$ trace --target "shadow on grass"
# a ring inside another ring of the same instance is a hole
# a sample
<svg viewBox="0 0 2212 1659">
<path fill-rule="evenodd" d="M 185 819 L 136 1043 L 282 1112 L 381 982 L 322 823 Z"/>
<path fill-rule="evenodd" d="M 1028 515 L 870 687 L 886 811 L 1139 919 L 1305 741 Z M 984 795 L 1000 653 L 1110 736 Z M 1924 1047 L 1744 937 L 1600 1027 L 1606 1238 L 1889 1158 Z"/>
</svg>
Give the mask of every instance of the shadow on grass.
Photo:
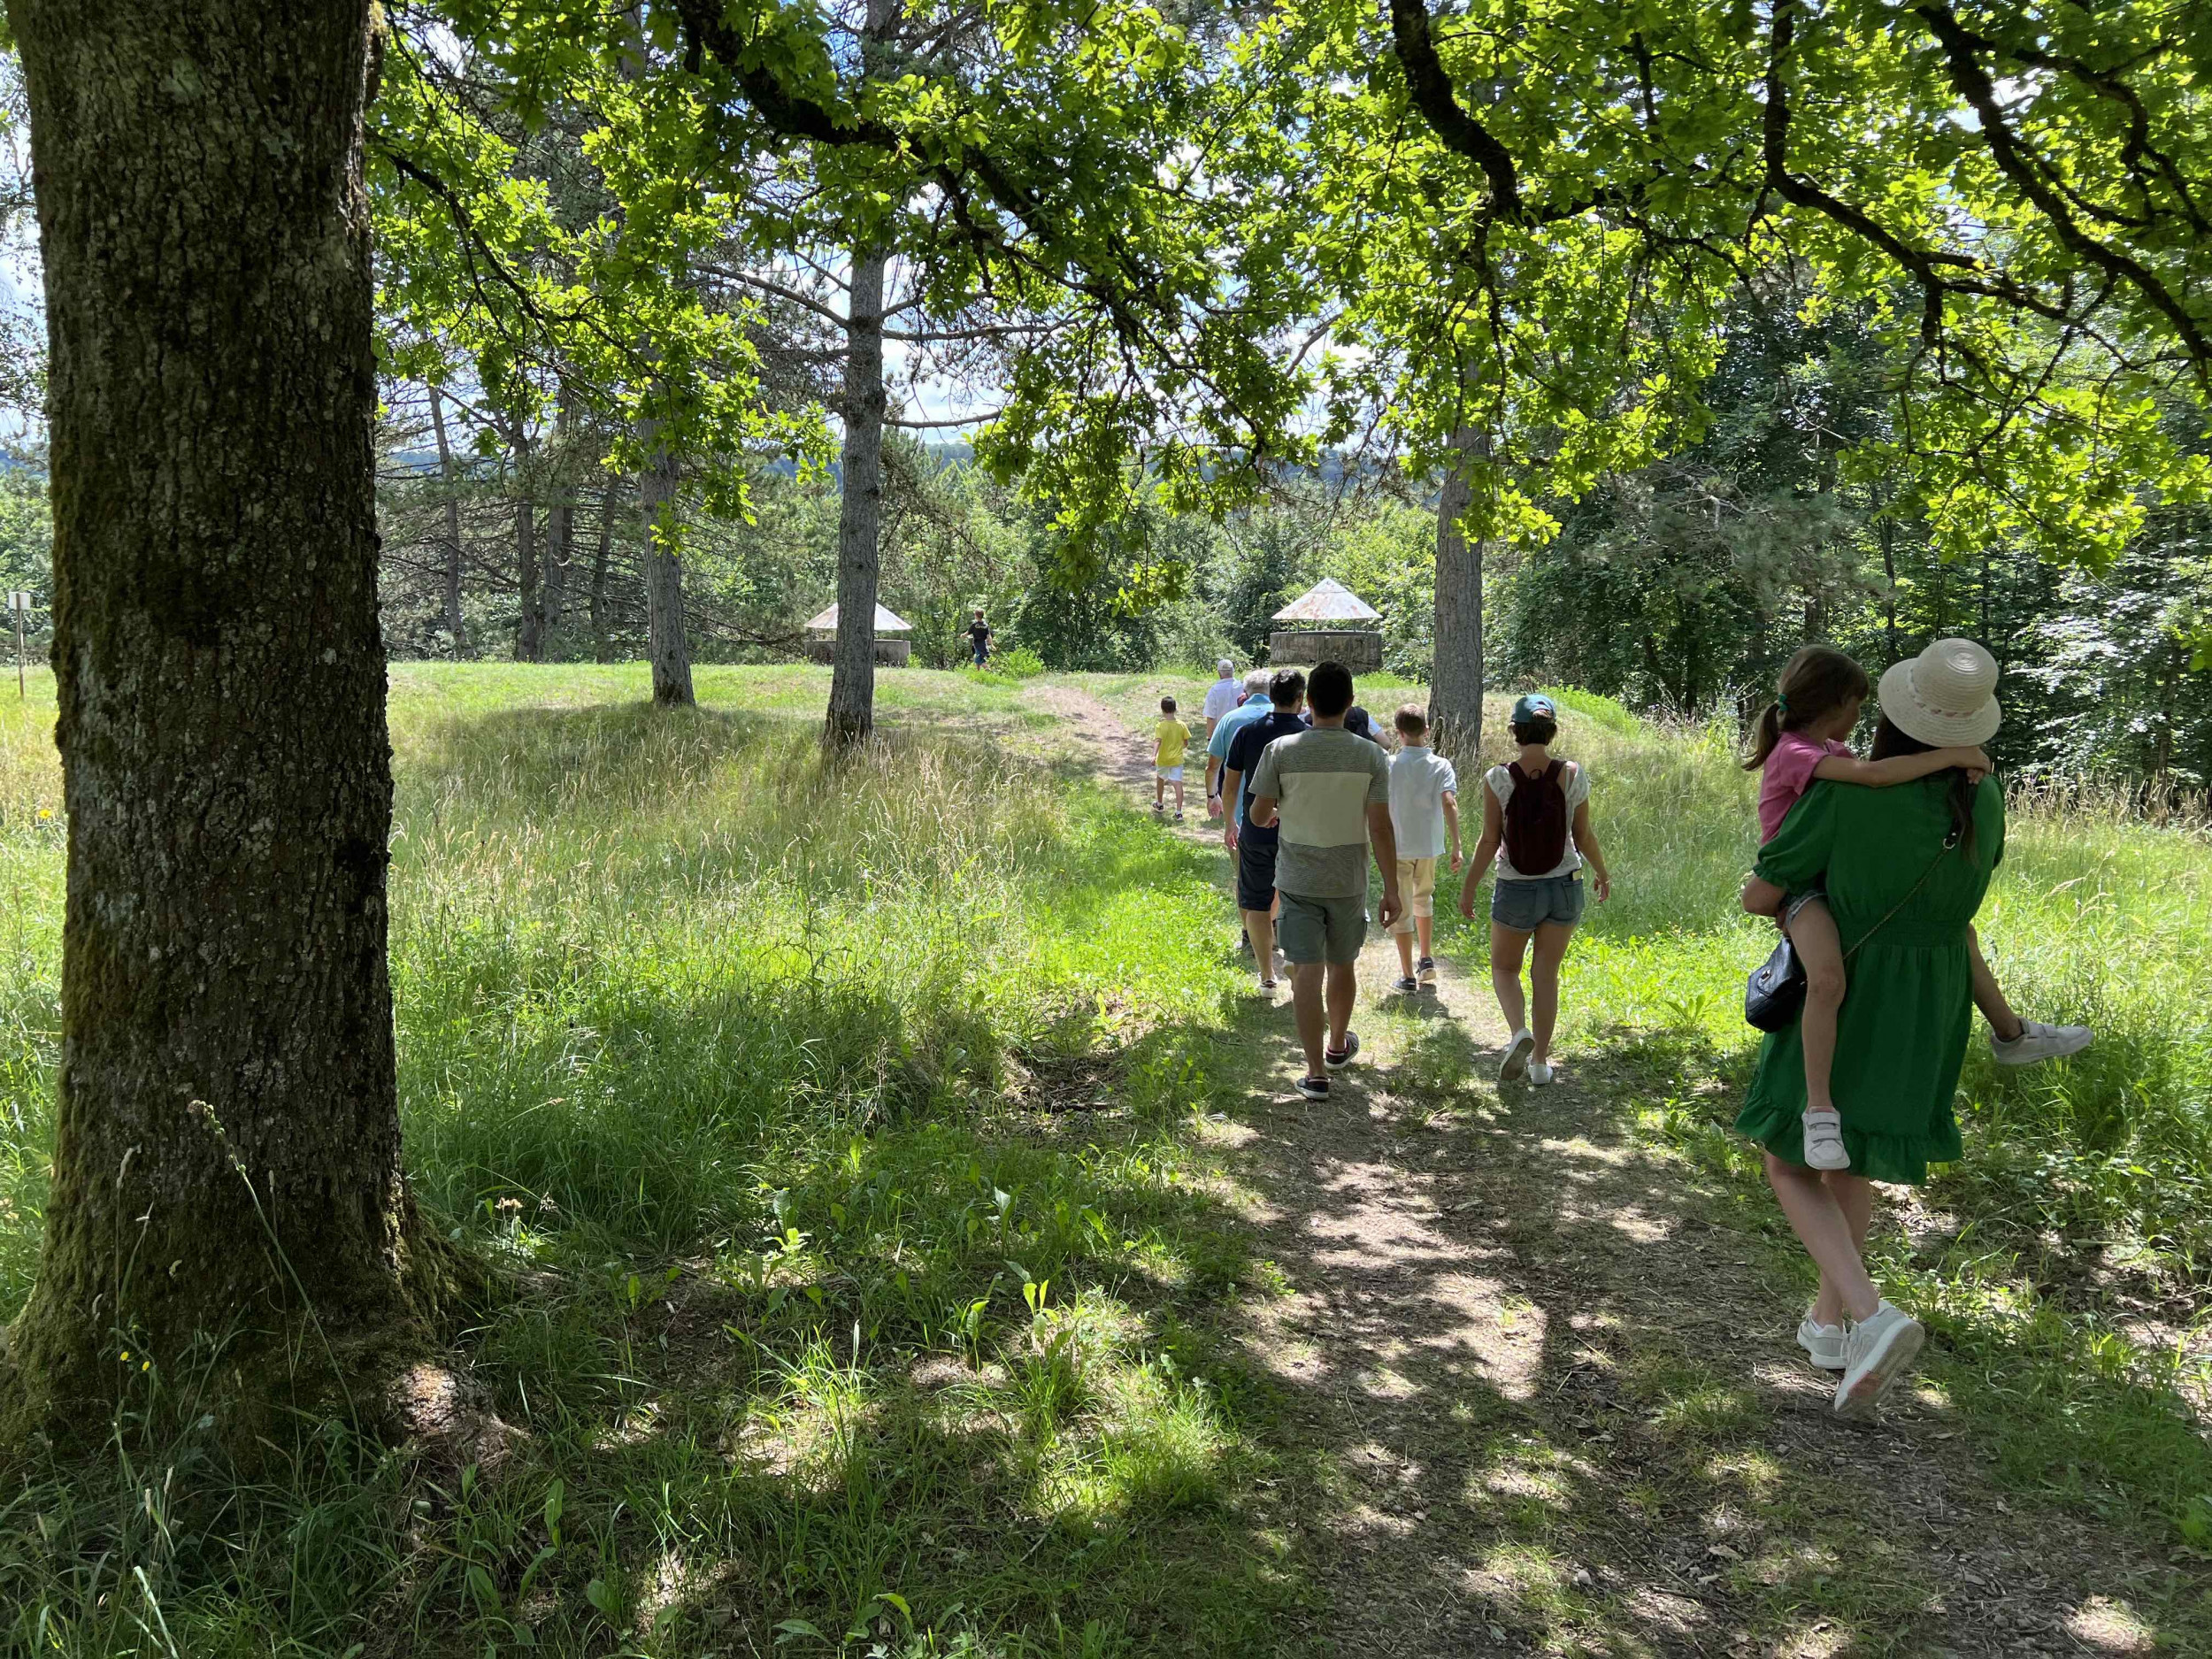
<svg viewBox="0 0 2212 1659">
<path fill-rule="evenodd" d="M 1706 1133 L 1732 1116 L 1740 1061 L 1694 1030 L 1600 1033 L 1550 1089 L 1489 1085 L 1499 1055 L 1434 1003 L 1398 1010 L 1396 1064 L 1316 1106 L 1256 1095 L 1240 1114 L 1255 1132 L 1236 1167 L 1271 1218 L 1263 1247 L 1294 1294 L 1252 1345 L 1294 1443 L 1302 1509 L 1299 1557 L 1335 1597 L 1329 1641 L 1344 1654 L 2018 1651 L 2024 1643 L 2108 1647 L 2202 1638 L 2204 1573 L 2168 1567 L 2157 1524 L 2103 1530 L 2000 1504 L 1970 1453 L 2001 1453 L 2014 1432 L 1969 1385 L 1973 1345 L 1930 1356 L 1929 1380 L 1871 1432 L 1839 1423 L 1790 1336 L 1806 1281 L 1750 1158 L 1669 1156 L 1647 1130 L 1671 1111 Z M 2032 1414 L 2045 1457 L 2080 1471 L 2108 1450 L 2111 1425 L 2176 1420 L 2172 1400 L 2116 1379 L 2087 1425 L 2058 1402 Z M 2197 1476 L 2208 1463 L 2200 1442 L 2162 1441 Z M 2101 1385 L 2078 1363 L 2065 1399 L 2078 1405 Z M 1940 1346 L 1961 1330 L 1947 1312 L 1931 1316 Z"/>
</svg>

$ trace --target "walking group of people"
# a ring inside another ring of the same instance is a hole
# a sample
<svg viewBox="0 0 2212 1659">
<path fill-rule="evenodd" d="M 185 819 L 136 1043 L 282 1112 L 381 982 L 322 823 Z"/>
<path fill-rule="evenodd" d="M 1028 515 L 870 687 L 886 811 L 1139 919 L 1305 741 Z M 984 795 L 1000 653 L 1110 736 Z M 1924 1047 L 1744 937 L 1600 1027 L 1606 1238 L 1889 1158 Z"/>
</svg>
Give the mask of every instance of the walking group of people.
<svg viewBox="0 0 2212 1659">
<path fill-rule="evenodd" d="M 1953 1102 L 1976 1008 L 1986 1019 L 1996 1062 L 2021 1065 L 2079 1052 L 2092 1032 L 2022 1019 L 2010 1006 L 1971 926 L 2004 849 L 2004 802 L 1985 749 L 2001 722 L 1995 659 L 1974 641 L 1942 640 L 1883 674 L 1871 753 L 1863 759 L 1847 743 L 1875 686 L 1855 658 L 1824 646 L 1793 657 L 1755 729 L 1747 768 L 1759 772 L 1759 856 L 1740 899 L 1746 911 L 1772 918 L 1801 964 L 1801 1011 L 1766 1036 L 1737 1127 L 1763 1147 L 1769 1184 L 1819 1273 L 1819 1289 L 1796 1334 L 1811 1364 L 1836 1375 L 1835 1412 L 1867 1418 L 1917 1356 L 1925 1336 L 1918 1322 L 1882 1297 L 1863 1264 L 1874 1181 L 1916 1185 L 1962 1150 Z M 1226 659 L 1205 700 L 1207 804 L 1236 861 L 1237 902 L 1260 991 L 1271 995 L 1286 962 L 1304 1069 L 1294 1087 L 1308 1100 L 1327 1100 L 1332 1075 L 1356 1062 L 1356 962 L 1368 933 L 1371 857 L 1381 886 L 1374 913 L 1398 946 L 1400 995 L 1433 985 L 1433 896 L 1439 867 L 1464 872 L 1458 908 L 1471 920 L 1481 880 L 1494 874 L 1490 909 L 1492 985 L 1509 1032 L 1500 1079 L 1551 1084 L 1562 965 L 1589 897 L 1609 898 L 1611 880 L 1591 815 L 1592 780 L 1584 764 L 1555 754 L 1559 710 L 1540 693 L 1519 697 L 1509 719 L 1514 757 L 1482 773 L 1482 826 L 1472 855 L 1463 861 L 1455 769 L 1429 745 L 1427 710 L 1409 703 L 1394 718 L 1397 749 L 1356 703 L 1352 675 L 1341 664 L 1236 675 Z M 1166 698 L 1156 749 L 1157 811 L 1171 782 L 1179 820 L 1187 731 Z"/>
</svg>

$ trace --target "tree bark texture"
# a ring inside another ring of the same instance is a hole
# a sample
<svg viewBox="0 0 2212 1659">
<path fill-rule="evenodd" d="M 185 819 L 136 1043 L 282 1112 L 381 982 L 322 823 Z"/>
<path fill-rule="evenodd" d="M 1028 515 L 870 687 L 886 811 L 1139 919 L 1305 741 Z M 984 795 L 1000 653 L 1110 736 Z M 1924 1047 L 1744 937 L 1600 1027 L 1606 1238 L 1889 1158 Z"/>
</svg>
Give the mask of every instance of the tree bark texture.
<svg viewBox="0 0 2212 1659">
<path fill-rule="evenodd" d="M 548 506 L 546 549 L 542 576 L 541 659 L 545 641 L 562 626 L 567 606 L 567 593 L 572 562 L 576 458 L 573 454 L 574 394 L 564 385 L 560 394 L 551 463 Z"/>
<path fill-rule="evenodd" d="M 514 457 L 516 492 L 514 529 L 519 611 L 515 656 L 519 662 L 543 661 L 544 597 L 536 534 L 535 503 L 532 474 L 532 443 L 526 423 L 518 416 L 510 427 L 510 441 Z"/>
<path fill-rule="evenodd" d="M 431 412 L 445 495 L 444 605 L 446 623 L 456 662 L 463 657 L 465 647 L 465 626 L 461 605 L 463 552 L 457 467 L 450 449 L 449 434 L 442 411 L 442 394 L 434 384 L 429 388 Z"/>
<path fill-rule="evenodd" d="M 608 614 L 608 581 L 614 525 L 622 488 L 622 480 L 611 475 L 605 480 L 588 600 L 588 614 L 594 641 L 595 661 L 609 661 Z"/>
<path fill-rule="evenodd" d="M 887 400 L 883 376 L 883 311 L 887 259 L 879 249 L 856 249 L 850 275 L 842 405 L 843 427 L 837 597 L 839 614 L 824 742 L 833 751 L 849 751 L 864 743 L 872 733 L 874 680 L 875 613 L 879 585 L 879 541 L 882 493 L 881 449 Z"/>
<path fill-rule="evenodd" d="M 661 706 L 695 706 L 687 643 L 680 546 L 676 517 L 681 474 L 675 457 L 657 442 L 658 424 L 647 419 L 639 424 L 650 459 L 640 476 L 641 506 L 645 525 L 644 575 L 648 604 L 649 640 L 653 701 Z"/>
<path fill-rule="evenodd" d="M 125 1347 L 179 1375 L 221 1346 L 213 1393 L 247 1408 L 291 1389 L 326 1402 L 330 1360 L 357 1378 L 425 1351 L 424 1294 L 452 1257 L 419 1239 L 402 1174 L 387 942 L 387 871 L 392 793 L 376 584 L 369 219 L 361 163 L 372 42 L 371 0 L 9 0 L 29 88 L 48 320 L 58 679 L 68 848 L 56 1141 L 40 1276 L 8 1343 L 12 1424 L 96 1438 L 135 1366 L 118 1363 Z"/>
<path fill-rule="evenodd" d="M 1466 463 L 1486 455 L 1486 434 L 1463 425 L 1454 433 L 1452 447 L 1459 460 L 1446 473 L 1440 497 L 1433 626 L 1433 666 L 1429 709 L 1433 746 L 1465 764 L 1475 760 L 1482 735 L 1484 680 L 1482 622 L 1484 548 L 1465 534 L 1462 520 L 1473 498 Z"/>
<path fill-rule="evenodd" d="M 887 405 L 883 371 L 886 250 L 877 247 L 855 247 L 849 288 L 841 417 L 843 426 L 837 594 L 839 621 L 833 649 L 833 676 L 822 741 L 831 754 L 851 752 L 865 743 L 872 733 L 875 654 L 874 618 L 879 586 L 879 547 L 882 493 L 881 451 Z M 882 74 L 887 68 L 887 46 L 903 12 L 900 0 L 868 0 L 859 44 L 863 74 Z"/>
</svg>

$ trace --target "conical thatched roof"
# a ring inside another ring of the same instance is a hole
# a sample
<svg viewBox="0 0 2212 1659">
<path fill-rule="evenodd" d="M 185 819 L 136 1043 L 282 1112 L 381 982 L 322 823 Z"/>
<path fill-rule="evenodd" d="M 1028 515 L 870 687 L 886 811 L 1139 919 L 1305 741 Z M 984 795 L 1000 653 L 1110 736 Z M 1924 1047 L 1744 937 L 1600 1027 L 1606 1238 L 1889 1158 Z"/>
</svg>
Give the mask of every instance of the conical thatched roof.
<svg viewBox="0 0 2212 1659">
<path fill-rule="evenodd" d="M 874 613 L 874 632 L 879 634 L 912 632 L 912 626 L 878 603 Z M 804 626 L 809 630 L 834 631 L 838 625 L 839 607 L 834 602 Z"/>
<path fill-rule="evenodd" d="M 1279 622 L 1326 623 L 1379 620 L 1381 615 L 1334 579 L 1324 579 L 1298 600 L 1275 613 L 1273 619 Z"/>
</svg>

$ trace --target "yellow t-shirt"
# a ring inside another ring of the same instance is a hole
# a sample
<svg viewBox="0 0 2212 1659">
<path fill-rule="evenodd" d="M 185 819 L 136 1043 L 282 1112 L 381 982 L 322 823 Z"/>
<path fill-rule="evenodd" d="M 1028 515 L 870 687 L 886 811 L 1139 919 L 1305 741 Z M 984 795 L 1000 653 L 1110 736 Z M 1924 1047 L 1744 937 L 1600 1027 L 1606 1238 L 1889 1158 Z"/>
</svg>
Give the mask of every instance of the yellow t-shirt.
<svg viewBox="0 0 2212 1659">
<path fill-rule="evenodd" d="M 1164 770 L 1182 764 L 1189 734 L 1187 727 L 1177 718 L 1164 718 L 1157 727 L 1156 764 Z"/>
</svg>

